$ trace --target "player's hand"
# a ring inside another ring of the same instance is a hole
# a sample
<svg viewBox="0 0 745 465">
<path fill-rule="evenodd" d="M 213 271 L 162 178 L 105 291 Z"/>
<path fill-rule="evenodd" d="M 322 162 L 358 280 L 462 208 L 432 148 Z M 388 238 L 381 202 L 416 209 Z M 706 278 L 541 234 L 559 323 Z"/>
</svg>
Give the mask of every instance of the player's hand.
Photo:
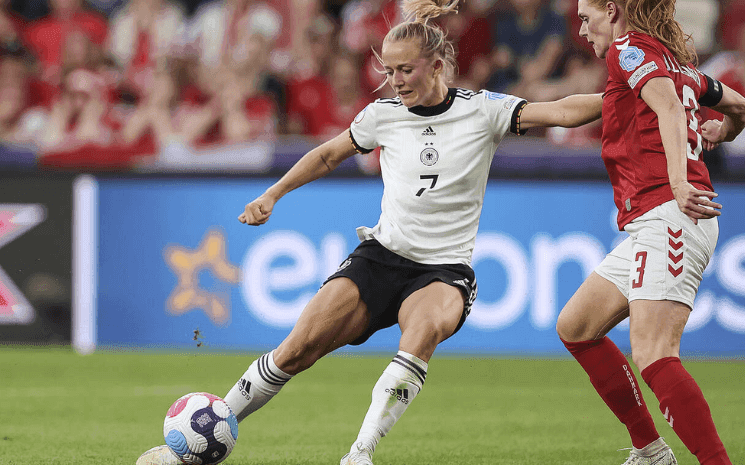
<svg viewBox="0 0 745 465">
<path fill-rule="evenodd" d="M 708 151 L 712 150 L 718 146 L 723 140 L 724 135 L 722 132 L 722 128 L 723 122 L 715 119 L 716 120 L 707 120 L 701 125 L 703 140 L 703 148 Z"/>
<path fill-rule="evenodd" d="M 693 223 L 697 225 L 698 219 L 705 219 L 712 218 L 721 214 L 720 210 L 722 205 L 711 200 L 719 195 L 717 193 L 697 189 L 688 182 L 684 181 L 671 186 L 674 196 L 680 210 L 692 219 Z"/>
<path fill-rule="evenodd" d="M 243 213 L 238 218 L 241 223 L 252 225 L 260 225 L 267 222 L 272 212 L 275 201 L 267 196 L 263 195 L 246 205 Z"/>
</svg>

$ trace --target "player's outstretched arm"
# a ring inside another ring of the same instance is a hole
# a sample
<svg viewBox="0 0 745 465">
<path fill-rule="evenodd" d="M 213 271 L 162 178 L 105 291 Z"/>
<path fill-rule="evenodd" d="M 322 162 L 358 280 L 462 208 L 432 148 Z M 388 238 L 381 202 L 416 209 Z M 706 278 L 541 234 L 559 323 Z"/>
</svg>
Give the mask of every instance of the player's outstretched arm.
<svg viewBox="0 0 745 465">
<path fill-rule="evenodd" d="M 554 126 L 569 127 L 577 127 L 596 120 L 602 115 L 602 94 L 597 94 L 581 94 L 573 95 L 551 102 L 535 102 L 529 103 L 524 107 L 520 116 L 520 130 L 534 127 L 550 127 Z"/>
<path fill-rule="evenodd" d="M 350 137 L 349 128 L 339 135 L 307 153 L 279 180 L 256 199 L 246 205 L 244 211 L 238 218 L 241 223 L 252 225 L 258 225 L 263 224 L 269 219 L 275 203 L 287 193 L 305 184 L 322 177 L 333 170 L 343 161 L 351 156 L 356 152 Z"/>
<path fill-rule="evenodd" d="M 708 121 L 702 125 L 702 134 L 705 140 L 714 145 L 724 142 L 730 142 L 736 138 L 745 128 L 745 97 L 722 83 L 722 97 L 718 104 L 710 107 L 726 116 L 720 124 Z"/>
</svg>

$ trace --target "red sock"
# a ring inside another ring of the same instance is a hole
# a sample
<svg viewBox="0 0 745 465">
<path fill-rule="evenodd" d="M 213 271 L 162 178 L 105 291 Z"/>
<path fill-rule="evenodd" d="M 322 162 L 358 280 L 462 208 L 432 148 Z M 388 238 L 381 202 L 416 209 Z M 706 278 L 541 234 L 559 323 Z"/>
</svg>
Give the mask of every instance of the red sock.
<svg viewBox="0 0 745 465">
<path fill-rule="evenodd" d="M 627 427 L 634 447 L 640 449 L 659 438 L 655 425 L 643 399 L 641 391 L 628 361 L 618 348 L 607 336 L 598 340 L 575 342 L 562 341 L 569 351 L 576 359 L 588 374 L 591 382 L 600 396 L 621 422 Z"/>
<path fill-rule="evenodd" d="M 703 465 L 731 465 L 731 462 L 719 437 L 712 419 L 709 407 L 700 389 L 695 381 L 682 365 L 680 359 L 676 357 L 667 357 L 656 361 L 642 371 L 642 377 L 655 394 L 660 403 L 660 409 L 668 422 L 681 440 Z"/>
</svg>

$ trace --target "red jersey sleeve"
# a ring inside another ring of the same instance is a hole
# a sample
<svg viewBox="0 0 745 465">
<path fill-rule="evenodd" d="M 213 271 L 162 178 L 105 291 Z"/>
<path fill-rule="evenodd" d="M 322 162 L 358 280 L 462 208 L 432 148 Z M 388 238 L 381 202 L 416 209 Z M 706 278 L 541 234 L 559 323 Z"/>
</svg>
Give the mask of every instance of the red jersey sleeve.
<svg viewBox="0 0 745 465">
<path fill-rule="evenodd" d="M 646 82 L 655 77 L 668 77 L 672 79 L 671 73 L 667 70 L 671 67 L 666 62 L 667 58 L 659 43 L 643 35 L 629 34 L 612 42 L 606 58 L 607 66 L 610 74 L 619 81 L 627 83 L 634 93 L 639 96 L 642 88 Z"/>
</svg>

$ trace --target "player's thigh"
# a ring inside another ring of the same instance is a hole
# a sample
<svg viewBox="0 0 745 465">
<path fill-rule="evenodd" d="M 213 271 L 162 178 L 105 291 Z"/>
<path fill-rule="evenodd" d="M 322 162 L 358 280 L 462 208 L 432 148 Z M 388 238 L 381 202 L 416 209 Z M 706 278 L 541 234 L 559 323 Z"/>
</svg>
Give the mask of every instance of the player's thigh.
<svg viewBox="0 0 745 465">
<path fill-rule="evenodd" d="M 575 342 L 599 339 L 607 334 L 607 332 L 628 316 L 628 301 L 617 285 L 617 284 L 593 271 L 582 284 L 561 311 L 557 321 L 557 332 L 562 339 L 569 342 Z"/>
<path fill-rule="evenodd" d="M 632 358 L 639 370 L 643 370 L 656 360 L 667 357 L 679 357 L 681 337 L 691 311 L 690 307 L 684 303 L 670 300 L 633 300 L 630 304 L 630 340 L 632 352 Z"/>
<path fill-rule="evenodd" d="M 465 305 L 463 292 L 458 288 L 440 281 L 435 281 L 414 292 L 403 301 L 398 314 L 399 325 L 402 333 L 400 344 L 401 349 L 417 356 L 425 361 L 429 360 L 437 345 L 452 335 L 460 324 Z"/>
<path fill-rule="evenodd" d="M 370 320 L 365 303 L 361 300 L 359 290 L 349 278 L 341 277 L 327 282 L 307 304 L 289 335 L 280 345 L 275 352 L 275 360 L 282 369 L 282 362 L 300 365 L 304 369 L 326 354 L 351 342 L 358 338 L 366 331 Z"/>
</svg>

